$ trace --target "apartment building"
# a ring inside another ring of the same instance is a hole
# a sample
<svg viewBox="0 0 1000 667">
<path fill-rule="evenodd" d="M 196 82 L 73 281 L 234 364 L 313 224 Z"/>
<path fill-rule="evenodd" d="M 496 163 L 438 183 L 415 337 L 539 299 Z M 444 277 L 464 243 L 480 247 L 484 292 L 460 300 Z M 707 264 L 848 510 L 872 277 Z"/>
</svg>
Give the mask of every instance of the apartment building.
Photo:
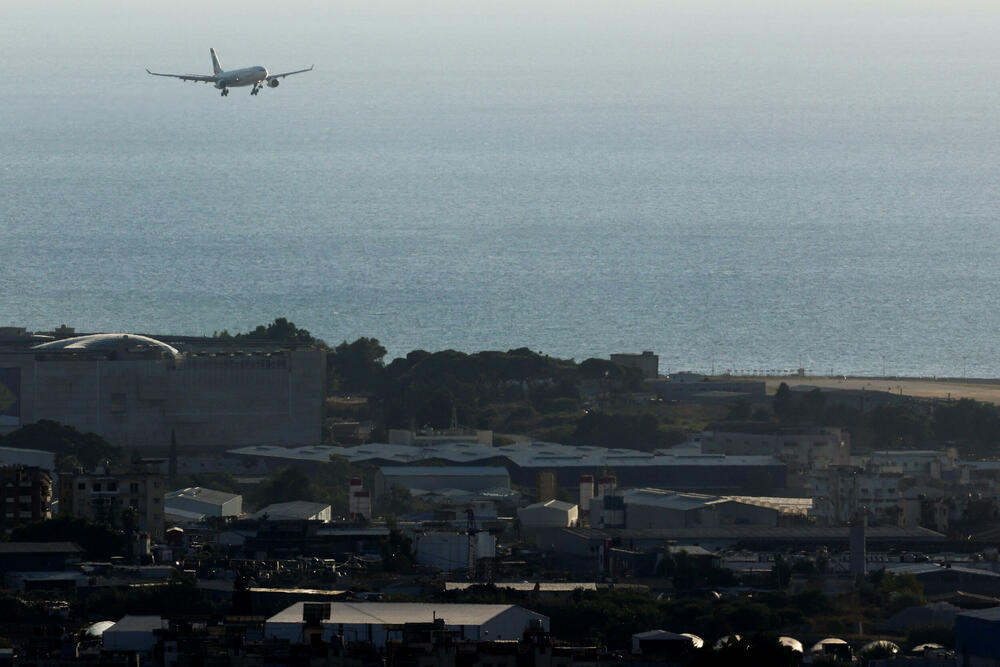
<svg viewBox="0 0 1000 667">
<path fill-rule="evenodd" d="M 153 540 L 162 538 L 164 534 L 164 509 L 165 475 L 154 471 L 158 462 L 152 464 L 136 463 L 127 472 L 114 472 L 102 466 L 90 473 L 80 471 L 74 474 L 59 474 L 59 514 L 86 518 L 92 521 L 105 522 L 118 529 L 148 533 Z"/>
<path fill-rule="evenodd" d="M 49 517 L 52 494 L 52 481 L 48 471 L 35 467 L 13 466 L 0 467 L 0 522 L 0 531 L 6 532 L 22 524 L 41 520 Z"/>
</svg>

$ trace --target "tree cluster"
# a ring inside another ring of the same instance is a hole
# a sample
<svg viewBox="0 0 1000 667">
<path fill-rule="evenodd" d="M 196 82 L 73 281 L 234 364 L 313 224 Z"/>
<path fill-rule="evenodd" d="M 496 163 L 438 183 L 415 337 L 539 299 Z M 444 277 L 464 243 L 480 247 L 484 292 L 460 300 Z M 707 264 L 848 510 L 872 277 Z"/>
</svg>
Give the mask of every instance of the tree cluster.
<svg viewBox="0 0 1000 667">
<path fill-rule="evenodd" d="M 361 338 L 349 344 L 346 340 L 328 353 L 328 384 L 338 392 L 368 394 L 377 417 L 389 428 L 446 428 L 456 419 L 462 425 L 486 429 L 526 430 L 544 415 L 579 413 L 582 403 L 581 390 L 584 386 L 603 395 L 615 395 L 636 389 L 641 381 L 638 371 L 605 360 L 589 359 L 578 364 L 572 360 L 554 358 L 523 348 L 501 351 L 485 351 L 471 354 L 450 350 L 431 352 L 416 350 L 387 364 L 384 359 L 386 351 L 377 339 Z M 644 417 L 648 435 L 660 443 L 664 437 L 648 417 Z M 586 440 L 594 429 L 590 421 L 581 425 L 577 439 Z"/>
<path fill-rule="evenodd" d="M 56 466 L 58 470 L 71 470 L 77 467 L 91 469 L 108 460 L 113 466 L 124 465 L 129 461 L 125 449 L 113 445 L 95 433 L 82 433 L 73 427 L 49 420 L 40 420 L 35 423 L 26 425 L 4 436 L 0 436 L 0 446 L 33 449 L 56 453 Z"/>
<path fill-rule="evenodd" d="M 279 342 L 298 345 L 324 345 L 322 341 L 312 336 L 308 330 L 297 326 L 282 316 L 267 325 L 259 325 L 249 332 L 232 334 L 227 330 L 213 333 L 213 337 L 223 340 L 237 340 L 258 341 Z"/>
<path fill-rule="evenodd" d="M 129 541 L 127 537 L 106 524 L 94 523 L 82 518 L 67 516 L 60 516 L 50 519 L 46 519 L 16 527 L 9 536 L 9 540 L 13 542 L 74 542 L 84 550 L 87 559 L 100 561 L 106 561 L 113 556 L 121 556 L 129 554 Z"/>
<path fill-rule="evenodd" d="M 772 405 L 774 414 L 780 423 L 811 423 L 843 427 L 851 431 L 853 441 L 860 446 L 870 446 L 908 448 L 930 440 L 957 443 L 971 456 L 996 456 L 1000 451 L 1000 407 L 970 399 L 935 403 L 925 402 L 907 404 L 881 405 L 867 411 L 838 404 L 828 404 L 825 395 L 818 389 L 797 395 L 783 382 L 775 394 Z"/>
</svg>

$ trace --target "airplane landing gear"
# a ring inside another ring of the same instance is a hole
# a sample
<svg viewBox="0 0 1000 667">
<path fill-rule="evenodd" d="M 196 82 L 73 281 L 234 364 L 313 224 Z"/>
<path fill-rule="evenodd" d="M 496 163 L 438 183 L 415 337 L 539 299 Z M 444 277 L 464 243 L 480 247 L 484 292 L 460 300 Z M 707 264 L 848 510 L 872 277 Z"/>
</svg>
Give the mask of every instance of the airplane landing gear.
<svg viewBox="0 0 1000 667">
<path fill-rule="evenodd" d="M 254 85 L 252 89 L 250 95 L 254 96 L 258 95 L 260 90 L 260 86 L 256 85 Z"/>
<path fill-rule="evenodd" d="M 223 88 L 220 94 L 222 96 L 228 96 L 229 92 L 228 88 Z"/>
</svg>

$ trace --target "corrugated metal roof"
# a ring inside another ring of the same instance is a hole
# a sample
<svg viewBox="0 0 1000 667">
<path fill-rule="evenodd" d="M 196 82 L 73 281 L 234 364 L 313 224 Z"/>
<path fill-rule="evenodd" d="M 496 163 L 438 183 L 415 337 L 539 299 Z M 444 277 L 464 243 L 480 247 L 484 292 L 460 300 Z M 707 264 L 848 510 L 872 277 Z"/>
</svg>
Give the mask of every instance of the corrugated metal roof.
<svg viewBox="0 0 1000 667">
<path fill-rule="evenodd" d="M 171 499 L 180 498 L 202 502 L 208 504 L 221 506 L 230 501 L 240 497 L 238 494 L 234 494 L 202 487 L 190 487 L 169 492 L 164 495 L 164 502 L 168 504 Z"/>
<path fill-rule="evenodd" d="M 350 448 L 322 445 L 294 448 L 271 446 L 246 447 L 227 451 L 232 454 L 292 460 L 326 462 L 333 456 L 341 456 L 353 463 L 375 460 L 403 464 L 437 460 L 465 463 L 503 458 L 522 468 L 547 467 L 557 463 L 561 466 L 591 468 L 617 465 L 672 466 L 676 467 L 721 465 L 738 466 L 784 466 L 779 460 L 770 456 L 742 456 L 691 454 L 677 454 L 597 447 L 580 447 L 544 442 L 525 442 L 499 447 L 469 443 L 436 443 L 421 445 L 368 444 Z"/>
<path fill-rule="evenodd" d="M 303 501 L 292 501 L 290 502 L 273 504 L 263 508 L 254 514 L 252 518 L 262 518 L 265 514 L 272 519 L 285 518 L 298 518 L 305 519 L 331 508 L 329 504 Z"/>
<path fill-rule="evenodd" d="M 564 512 L 568 512 L 578 508 L 576 504 L 568 502 L 552 499 L 540 502 L 529 505 L 520 509 L 520 512 L 535 509 L 549 508 Z"/>
<path fill-rule="evenodd" d="M 621 494 L 626 504 L 646 505 L 681 511 L 695 510 L 726 502 L 726 499 L 720 497 L 701 494 L 646 488 L 624 490 Z"/>
</svg>

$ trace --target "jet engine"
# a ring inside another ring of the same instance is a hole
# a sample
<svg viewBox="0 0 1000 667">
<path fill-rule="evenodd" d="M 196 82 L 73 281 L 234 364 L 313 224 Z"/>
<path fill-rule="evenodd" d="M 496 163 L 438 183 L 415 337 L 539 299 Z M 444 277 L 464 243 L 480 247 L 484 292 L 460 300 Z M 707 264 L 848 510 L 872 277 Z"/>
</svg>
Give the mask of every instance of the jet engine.
<svg viewBox="0 0 1000 667">
<path fill-rule="evenodd" d="M 278 79 L 269 79 L 267 83 L 268 87 L 274 88 L 278 87 L 279 83 L 280 83 Z"/>
</svg>

